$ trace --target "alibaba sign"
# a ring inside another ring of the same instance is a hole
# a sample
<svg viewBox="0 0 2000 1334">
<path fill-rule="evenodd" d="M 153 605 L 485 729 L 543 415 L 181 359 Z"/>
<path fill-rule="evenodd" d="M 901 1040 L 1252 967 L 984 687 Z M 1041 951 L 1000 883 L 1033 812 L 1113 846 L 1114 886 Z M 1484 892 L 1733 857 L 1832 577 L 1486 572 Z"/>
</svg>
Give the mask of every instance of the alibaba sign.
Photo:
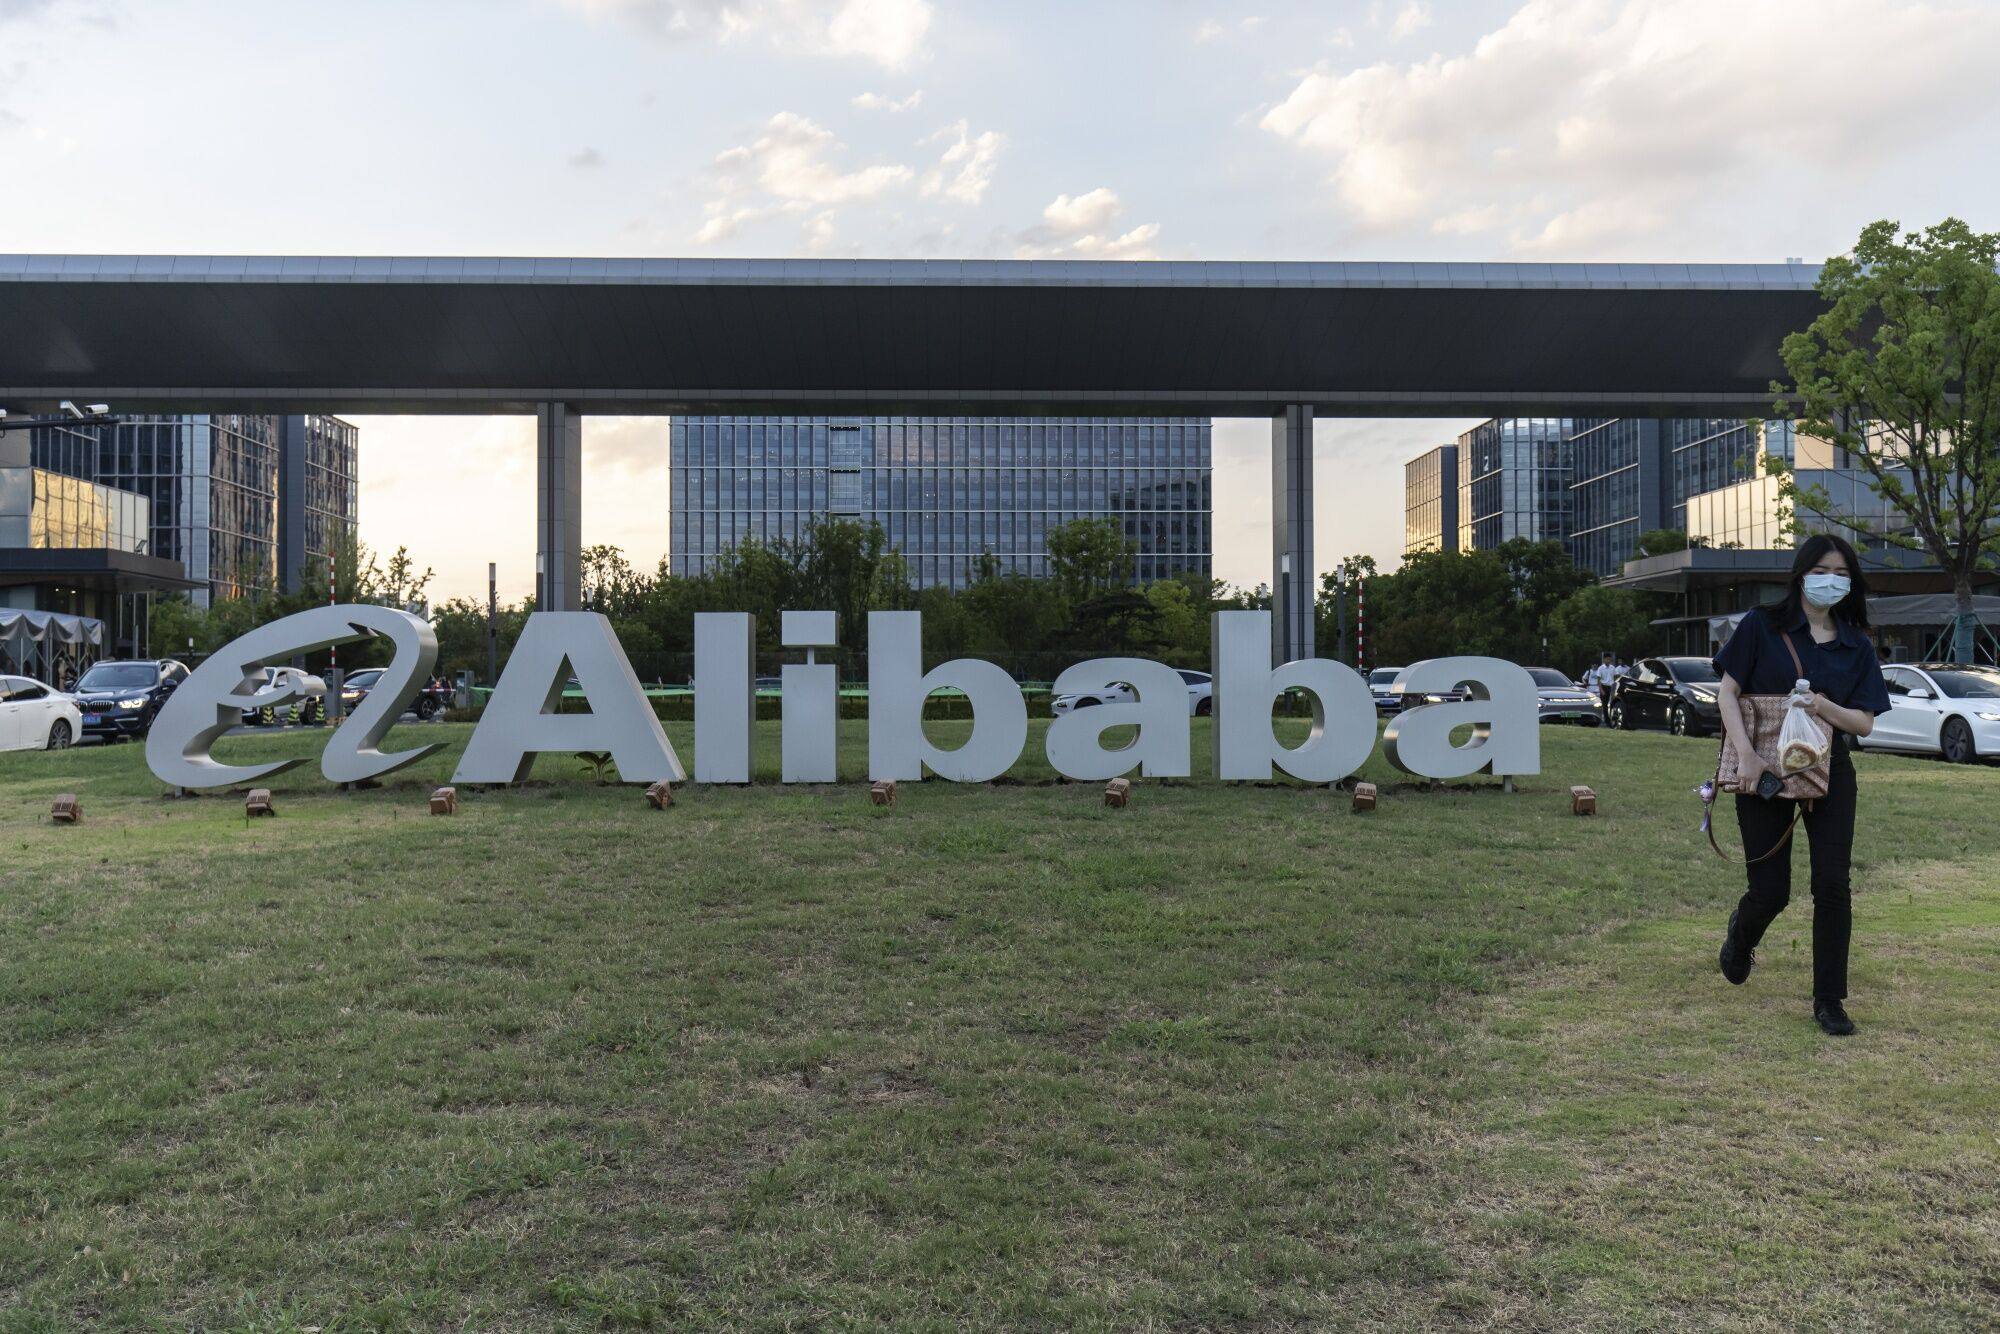
<svg viewBox="0 0 2000 1334">
<path fill-rule="evenodd" d="M 293 702 L 291 690 L 264 686 L 259 668 L 319 649 L 383 635 L 395 650 L 384 676 L 330 739 L 320 761 L 326 779 L 343 783 L 376 778 L 432 754 L 436 744 L 385 754 L 379 745 L 433 670 L 438 647 L 429 623 L 408 613 L 365 604 L 310 609 L 258 628 L 209 658 L 168 698 L 147 736 L 146 759 L 156 777 L 179 788 L 214 788 L 262 779 L 304 761 L 229 766 L 211 757 L 211 746 L 249 710 Z M 590 612 L 545 612 L 531 615 L 453 775 L 458 784 L 522 782 L 542 753 L 608 752 L 624 782 L 684 781 L 687 774 L 605 617 Z M 1306 782 L 1333 783 L 1360 768 L 1375 746 L 1375 709 L 1365 680 L 1345 664 L 1317 658 L 1271 665 L 1269 612 L 1223 611 L 1213 614 L 1214 778 L 1227 781 L 1269 781 L 1277 770 Z M 995 664 L 969 657 L 922 669 L 920 612 L 869 613 L 868 762 L 870 779 L 990 781 L 1016 764 L 1027 742 L 1027 708 L 1020 686 Z M 1405 668 L 1394 689 L 1416 696 L 1463 693 L 1468 697 L 1409 707 L 1393 717 L 1381 738 L 1385 757 L 1402 771 L 1432 778 L 1539 772 L 1539 708 L 1536 686 L 1524 668 L 1492 657 L 1449 657 Z M 1150 659 L 1096 658 L 1068 668 L 1052 683 L 1056 695 L 1128 686 L 1134 698 L 1070 712 L 1051 721 L 1042 744 L 1058 773 L 1078 780 L 1190 776 L 1190 724 L 1185 683 L 1176 671 Z M 755 617 L 740 613 L 696 614 L 694 781 L 727 784 L 749 783 L 755 765 Z M 807 661 L 782 668 L 781 777 L 787 783 L 836 781 L 837 668 Z M 924 701 L 945 688 L 963 693 L 973 711 L 970 733 L 955 749 L 935 746 L 922 729 Z M 790 649 L 836 646 L 833 612 L 783 612 L 780 641 Z M 1303 691 L 1313 706 L 1309 735 L 1297 746 L 1282 745 L 1273 728 L 1273 701 L 1290 688 Z M 588 713 L 557 713 L 567 678 L 574 676 L 589 706 Z M 1135 725 L 1136 737 L 1117 747 L 1102 744 L 1105 731 Z"/>
</svg>

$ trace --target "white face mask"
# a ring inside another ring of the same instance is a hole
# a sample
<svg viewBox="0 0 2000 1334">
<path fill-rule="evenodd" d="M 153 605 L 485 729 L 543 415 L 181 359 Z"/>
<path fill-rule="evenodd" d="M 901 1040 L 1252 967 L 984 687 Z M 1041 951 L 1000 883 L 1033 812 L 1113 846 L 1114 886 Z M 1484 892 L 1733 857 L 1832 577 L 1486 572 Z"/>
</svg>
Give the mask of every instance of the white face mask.
<svg viewBox="0 0 2000 1334">
<path fill-rule="evenodd" d="M 1843 574 L 1815 574 L 1805 575 L 1802 584 L 1802 594 L 1805 601 L 1816 609 L 1825 609 L 1835 606 L 1847 596 L 1851 587 L 1849 578 Z"/>
</svg>

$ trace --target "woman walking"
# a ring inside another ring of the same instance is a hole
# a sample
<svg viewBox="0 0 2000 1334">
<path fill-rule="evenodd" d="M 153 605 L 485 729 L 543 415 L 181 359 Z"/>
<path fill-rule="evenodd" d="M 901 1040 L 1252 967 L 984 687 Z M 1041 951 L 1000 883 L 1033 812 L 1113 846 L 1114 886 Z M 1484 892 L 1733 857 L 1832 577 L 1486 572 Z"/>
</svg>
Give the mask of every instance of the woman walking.
<svg viewBox="0 0 2000 1334">
<path fill-rule="evenodd" d="M 1875 716 L 1891 706 L 1868 626 L 1865 582 L 1855 550 L 1838 536 L 1816 535 L 1802 542 L 1795 555 L 1787 594 L 1779 603 L 1749 610 L 1713 662 L 1721 677 L 1719 700 L 1722 723 L 1740 760 L 1736 805 L 1749 885 L 1729 920 L 1719 959 L 1722 973 L 1732 984 L 1742 984 L 1755 962 L 1755 948 L 1770 924 L 1790 901 L 1791 848 L 1769 855 L 1794 819 L 1793 800 L 1755 796 L 1757 780 L 1769 767 L 1755 752 L 1738 703 L 1741 694 L 1789 694 L 1797 673 L 1787 638 L 1813 689 L 1811 711 L 1834 729 L 1828 792 L 1799 819 L 1809 841 L 1813 924 L 1814 1019 L 1828 1035 L 1845 1036 L 1857 1030 L 1844 1009 L 1852 919 L 1849 878 L 1857 799 L 1850 738 L 1870 734 Z"/>
</svg>

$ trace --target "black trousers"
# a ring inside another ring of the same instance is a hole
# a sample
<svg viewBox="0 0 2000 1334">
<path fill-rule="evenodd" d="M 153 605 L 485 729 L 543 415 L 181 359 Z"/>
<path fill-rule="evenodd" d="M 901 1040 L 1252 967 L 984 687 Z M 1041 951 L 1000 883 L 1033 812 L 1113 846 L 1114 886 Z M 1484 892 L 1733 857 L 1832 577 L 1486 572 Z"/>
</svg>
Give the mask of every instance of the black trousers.
<svg viewBox="0 0 2000 1334">
<path fill-rule="evenodd" d="M 1846 999 L 1851 922 L 1850 869 L 1857 800 L 1855 773 L 1845 745 L 1836 744 L 1830 767 L 1828 794 L 1806 811 L 1798 824 L 1809 844 L 1810 884 L 1814 906 L 1813 933 L 1814 999 Z M 1738 930 L 1745 944 L 1754 946 L 1791 899 L 1792 856 L 1799 834 L 1795 829 L 1791 847 L 1747 868 L 1748 888 L 1738 904 Z M 1736 806 L 1746 861 L 1769 851 L 1792 819 L 1795 802 L 1781 798 L 1768 800 L 1752 795 L 1737 795 Z"/>
</svg>

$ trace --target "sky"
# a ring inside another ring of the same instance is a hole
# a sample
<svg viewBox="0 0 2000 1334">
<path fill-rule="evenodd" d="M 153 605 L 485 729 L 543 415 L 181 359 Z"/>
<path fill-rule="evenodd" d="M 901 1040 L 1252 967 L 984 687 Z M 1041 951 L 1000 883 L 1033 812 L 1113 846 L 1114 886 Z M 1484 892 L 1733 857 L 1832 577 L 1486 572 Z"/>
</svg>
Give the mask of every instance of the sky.
<svg viewBox="0 0 2000 1334">
<path fill-rule="evenodd" d="M 1999 104 L 2000 0 L 1569 0 L 1254 4 L 908 0 L 292 0 L 0 0 L 0 252 L 168 253 L 1764 261 L 1841 253 L 1873 218 L 2000 227 Z M 435 569 L 434 596 L 482 595 L 490 560 L 509 599 L 533 587 L 532 420 L 525 418 L 361 418 L 362 538 Z M 1321 420 L 1316 439 L 1319 561 L 1365 552 L 1389 563 L 1401 551 L 1401 464 L 1470 421 Z M 603 418 L 585 422 L 584 539 L 618 545 L 645 568 L 665 551 L 668 510 L 665 421 Z M 1247 587 L 1270 579 L 1268 422 L 1229 420 L 1215 426 L 1216 575 Z"/>
</svg>

